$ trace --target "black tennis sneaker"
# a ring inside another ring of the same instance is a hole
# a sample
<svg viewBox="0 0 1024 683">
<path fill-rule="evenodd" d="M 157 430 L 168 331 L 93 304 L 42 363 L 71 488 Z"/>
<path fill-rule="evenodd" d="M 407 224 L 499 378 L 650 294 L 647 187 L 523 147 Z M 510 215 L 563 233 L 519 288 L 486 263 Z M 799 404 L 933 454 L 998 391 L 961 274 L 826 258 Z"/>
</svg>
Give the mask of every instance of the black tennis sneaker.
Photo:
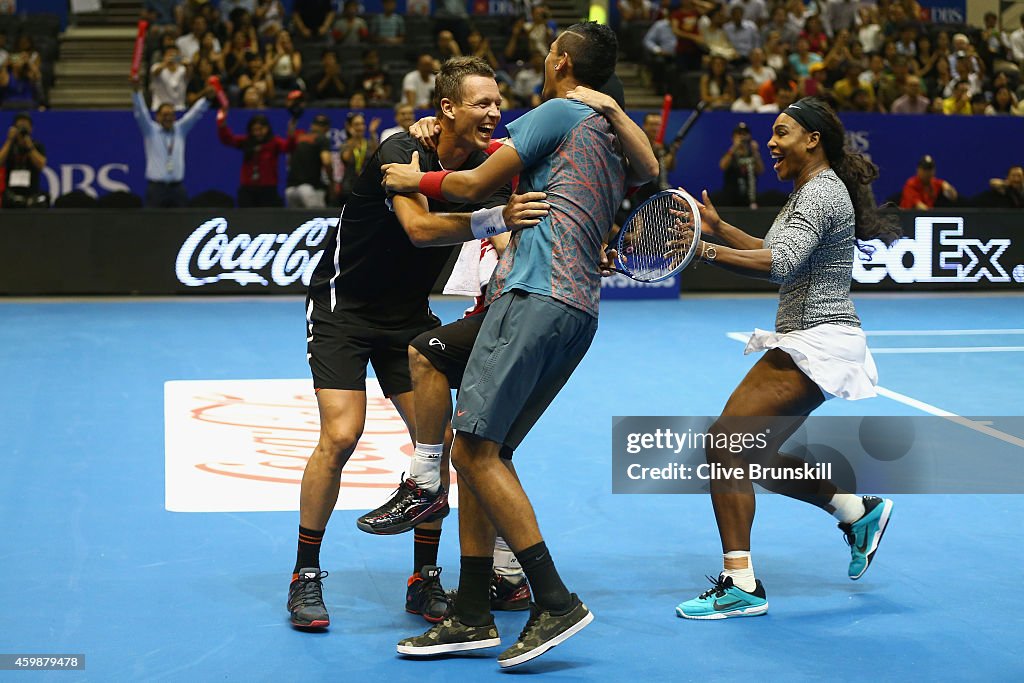
<svg viewBox="0 0 1024 683">
<path fill-rule="evenodd" d="M 422 615 L 428 622 L 435 623 L 442 621 L 448 614 L 450 606 L 450 601 L 441 584 L 440 578 L 441 568 L 436 566 L 428 565 L 422 568 L 420 572 L 413 575 L 408 579 L 406 601 L 406 612 Z"/>
<path fill-rule="evenodd" d="M 293 626 L 305 629 L 320 629 L 327 628 L 331 622 L 323 600 L 322 589 L 322 579 L 328 576 L 327 572 L 314 567 L 301 569 L 293 579 L 290 585 L 287 606 L 290 613 L 290 619 Z"/>
<path fill-rule="evenodd" d="M 420 524 L 434 521 L 446 517 L 450 511 L 448 503 L 447 491 L 441 486 L 436 493 L 428 492 L 418 486 L 412 478 L 407 478 L 399 486 L 391 498 L 378 508 L 363 515 L 357 519 L 357 527 L 364 532 L 377 535 L 389 535 L 403 533 Z"/>
</svg>

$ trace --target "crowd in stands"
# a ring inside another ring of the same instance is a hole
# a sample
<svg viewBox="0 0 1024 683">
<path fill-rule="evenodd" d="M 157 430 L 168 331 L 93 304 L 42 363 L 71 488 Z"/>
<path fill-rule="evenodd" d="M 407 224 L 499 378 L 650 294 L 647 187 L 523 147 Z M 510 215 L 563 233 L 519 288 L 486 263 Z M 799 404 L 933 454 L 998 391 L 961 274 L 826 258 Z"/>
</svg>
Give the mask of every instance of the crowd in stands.
<svg viewBox="0 0 1024 683">
<path fill-rule="evenodd" d="M 150 22 L 146 55 L 150 106 L 154 111 L 165 102 L 182 112 L 203 94 L 211 74 L 220 77 L 233 106 L 254 109 L 285 105 L 290 93 L 302 92 L 306 101 L 322 106 L 389 107 L 404 101 L 418 108 L 429 108 L 434 79 L 441 62 L 451 56 L 472 54 L 484 58 L 496 70 L 507 108 L 528 107 L 537 103 L 543 74 L 542 63 L 556 29 L 544 4 L 535 4 L 520 17 L 469 17 L 462 0 L 438 2 L 433 17 L 396 14 L 396 0 L 383 0 L 381 13 L 362 14 L 358 0 L 296 0 L 289 15 L 279 0 L 221 0 L 219 4 L 185 0 L 145 0 L 144 18 Z"/>
<path fill-rule="evenodd" d="M 11 110 L 42 109 L 47 106 L 47 92 L 53 81 L 54 64 L 58 55 L 59 20 L 53 15 L 24 15 L 0 14 L 0 108 Z"/>
<path fill-rule="evenodd" d="M 875 4 L 838 0 L 732 0 L 724 4 L 700 0 L 662 0 L 659 6 L 647 0 L 619 0 L 621 44 L 642 44 L 642 58 L 654 88 L 692 106 L 702 100 L 709 108 L 748 112 L 776 112 L 802 96 L 819 95 L 831 100 L 840 111 L 961 115 L 1024 115 L 1024 87 L 1021 76 L 1024 65 L 1024 14 L 1019 26 L 1000 30 L 995 12 L 985 14 L 983 27 L 934 25 L 915 0 L 880 0 Z"/>
</svg>

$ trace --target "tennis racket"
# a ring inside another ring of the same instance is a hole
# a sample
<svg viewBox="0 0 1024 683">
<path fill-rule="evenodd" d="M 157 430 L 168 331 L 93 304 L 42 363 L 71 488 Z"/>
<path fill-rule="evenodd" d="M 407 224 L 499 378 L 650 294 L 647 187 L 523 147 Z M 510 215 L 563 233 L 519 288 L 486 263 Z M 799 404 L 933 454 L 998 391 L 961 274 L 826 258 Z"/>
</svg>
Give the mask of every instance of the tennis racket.
<svg viewBox="0 0 1024 683">
<path fill-rule="evenodd" d="M 643 202 L 632 212 L 620 230 L 616 244 L 617 255 L 614 270 L 640 282 L 652 283 L 668 279 L 688 266 L 695 257 L 700 240 L 701 218 L 696 200 L 683 190 L 669 189 L 660 192 Z"/>
</svg>

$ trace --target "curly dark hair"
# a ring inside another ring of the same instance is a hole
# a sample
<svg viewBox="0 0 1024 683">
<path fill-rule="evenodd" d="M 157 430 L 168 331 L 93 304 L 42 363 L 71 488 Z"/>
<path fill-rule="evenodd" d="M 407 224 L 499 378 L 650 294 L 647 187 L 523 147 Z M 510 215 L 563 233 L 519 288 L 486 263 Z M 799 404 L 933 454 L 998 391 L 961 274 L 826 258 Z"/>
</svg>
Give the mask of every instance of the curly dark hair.
<svg viewBox="0 0 1024 683">
<path fill-rule="evenodd" d="M 849 151 L 845 146 L 845 129 L 832 107 L 820 97 L 804 97 L 799 102 L 800 106 L 813 109 L 824 124 L 819 132 L 825 153 L 831 167 L 847 188 L 855 210 L 855 233 L 859 250 L 870 255 L 874 249 L 863 243 L 877 239 L 889 246 L 903 235 L 897 217 L 880 213 L 871 186 L 872 182 L 878 178 L 879 172 L 878 167 L 861 154 Z"/>
</svg>

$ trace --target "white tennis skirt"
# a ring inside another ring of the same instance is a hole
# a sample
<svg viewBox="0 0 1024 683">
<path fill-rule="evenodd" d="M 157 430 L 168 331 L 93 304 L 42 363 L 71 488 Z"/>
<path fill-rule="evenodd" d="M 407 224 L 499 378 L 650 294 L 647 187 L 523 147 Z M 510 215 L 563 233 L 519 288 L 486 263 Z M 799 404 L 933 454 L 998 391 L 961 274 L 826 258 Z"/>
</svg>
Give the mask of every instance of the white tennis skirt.
<svg viewBox="0 0 1024 683">
<path fill-rule="evenodd" d="M 745 348 L 745 354 L 777 348 L 789 354 L 800 369 L 819 386 L 827 398 L 836 397 L 851 400 L 875 397 L 878 378 L 877 370 L 862 328 L 836 324 L 823 324 L 804 330 L 798 330 L 784 334 L 757 329 L 752 334 Z"/>
</svg>

